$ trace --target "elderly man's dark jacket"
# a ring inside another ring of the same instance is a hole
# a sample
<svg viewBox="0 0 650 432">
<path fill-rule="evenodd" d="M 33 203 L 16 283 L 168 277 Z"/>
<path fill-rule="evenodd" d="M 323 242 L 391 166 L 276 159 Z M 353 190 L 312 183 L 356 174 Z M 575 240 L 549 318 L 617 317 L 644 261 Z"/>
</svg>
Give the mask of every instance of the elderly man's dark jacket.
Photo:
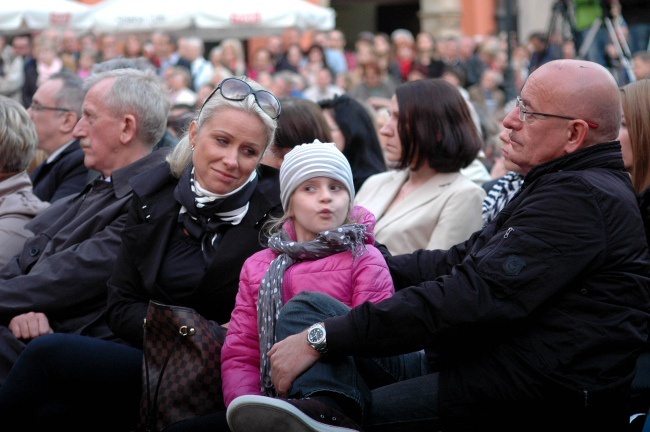
<svg viewBox="0 0 650 432">
<path fill-rule="evenodd" d="M 398 291 L 394 297 L 376 305 L 365 304 L 348 316 L 326 320 L 329 353 L 334 356 L 340 351 L 377 355 L 404 352 L 426 347 L 440 352 L 440 411 L 447 430 L 625 430 L 629 420 L 625 409 L 637 355 L 647 338 L 650 313 L 650 261 L 643 224 L 628 173 L 624 169 L 619 142 L 596 145 L 535 167 L 526 175 L 521 191 L 482 232 L 475 233 L 469 240 L 446 251 L 420 251 L 387 259 Z"/>
<path fill-rule="evenodd" d="M 84 163 L 84 154 L 78 139 L 69 144 L 55 159 L 50 162 L 45 161 L 38 166 L 30 175 L 33 185 L 34 194 L 42 200 L 47 201 L 52 203 L 64 197 L 78 193 L 82 191 L 87 183 L 88 170 Z"/>
<path fill-rule="evenodd" d="M 102 319 L 106 304 L 106 283 L 111 274 L 120 244 L 120 233 L 124 227 L 133 194 L 129 181 L 135 175 L 164 160 L 166 151 L 157 151 L 112 173 L 110 183 L 99 178 L 87 185 L 83 192 L 59 200 L 27 224 L 26 228 L 33 232 L 34 236 L 27 240 L 21 253 L 8 262 L 0 271 L 0 382 L 3 382 L 11 366 L 24 347 L 24 341 L 16 339 L 7 327 L 11 319 L 26 312 L 43 312 L 48 318 L 51 327 L 57 332 L 83 334 L 111 340 L 117 340 Z"/>
<path fill-rule="evenodd" d="M 171 174 L 167 163 L 135 178 L 133 184 L 135 195 L 133 207 L 123 234 L 123 246 L 116 266 L 121 270 L 114 273 L 108 284 L 109 295 L 107 317 L 111 329 L 120 337 L 135 346 L 142 347 L 143 334 L 142 325 L 150 299 L 169 304 L 177 304 L 191 307 L 207 318 L 222 324 L 228 322 L 235 303 L 241 269 L 245 260 L 256 252 L 265 247 L 265 237 L 260 233 L 270 216 L 279 217 L 282 213 L 277 169 L 262 165 L 258 169 L 259 180 L 255 191 L 250 199 L 247 213 L 239 224 L 228 227 L 220 241 L 213 258 L 206 264 L 187 263 L 199 273 L 196 286 L 189 282 L 178 284 L 175 290 L 158 282 L 158 275 L 163 270 L 164 262 L 171 238 L 179 233 L 178 217 L 181 206 L 174 197 L 174 190 L 179 182 Z"/>
</svg>

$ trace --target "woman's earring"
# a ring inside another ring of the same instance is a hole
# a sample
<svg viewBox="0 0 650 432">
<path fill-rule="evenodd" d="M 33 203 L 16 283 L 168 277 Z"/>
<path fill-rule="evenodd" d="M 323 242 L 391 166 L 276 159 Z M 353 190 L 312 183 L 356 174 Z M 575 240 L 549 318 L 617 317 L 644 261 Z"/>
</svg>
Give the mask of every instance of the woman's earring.
<svg viewBox="0 0 650 432">
<path fill-rule="evenodd" d="M 195 148 L 195 146 L 193 143 L 191 146 L 191 151 L 193 152 Z"/>
</svg>

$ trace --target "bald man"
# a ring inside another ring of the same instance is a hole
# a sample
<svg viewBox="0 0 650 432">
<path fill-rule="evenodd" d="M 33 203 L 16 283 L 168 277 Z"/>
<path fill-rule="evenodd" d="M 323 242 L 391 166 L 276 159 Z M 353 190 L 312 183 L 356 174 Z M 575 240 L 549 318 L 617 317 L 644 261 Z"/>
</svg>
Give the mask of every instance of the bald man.
<svg viewBox="0 0 650 432">
<path fill-rule="evenodd" d="M 594 62 L 558 59 L 539 67 L 527 80 L 515 107 L 502 122 L 511 132 L 502 152 L 526 174 L 520 193 L 484 229 L 449 250 L 425 250 L 393 257 L 385 255 L 397 290 L 395 296 L 377 304 L 366 303 L 353 309 L 324 296 L 305 292 L 283 305 L 276 328 L 276 343 L 270 351 L 273 385 L 282 398 L 243 395 L 228 406 L 228 420 L 233 432 L 245 430 L 268 431 L 261 423 L 272 425 L 286 420 L 318 431 L 321 423 L 343 426 L 337 431 L 364 430 L 455 431 L 495 430 L 504 431 L 537 431 L 572 430 L 625 431 L 628 426 L 627 406 L 637 353 L 647 339 L 650 313 L 650 259 L 640 214 L 616 136 L 622 119 L 617 83 L 607 70 Z M 430 363 L 412 362 L 414 352 L 423 349 L 429 354 Z M 381 364 L 386 376 L 372 375 L 368 364 Z"/>
</svg>

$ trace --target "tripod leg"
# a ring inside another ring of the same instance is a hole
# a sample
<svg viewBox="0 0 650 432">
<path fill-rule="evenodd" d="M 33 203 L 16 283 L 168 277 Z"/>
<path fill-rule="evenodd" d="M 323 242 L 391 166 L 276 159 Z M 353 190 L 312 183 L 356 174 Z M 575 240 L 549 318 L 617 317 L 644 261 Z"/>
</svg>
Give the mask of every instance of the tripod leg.
<svg viewBox="0 0 650 432">
<path fill-rule="evenodd" d="M 544 48 L 541 54 L 541 59 L 545 59 L 550 48 L 551 42 L 555 31 L 556 21 L 558 17 L 558 13 L 557 8 L 554 7 L 552 13 L 548 26 L 546 37 L 546 43 Z"/>
<path fill-rule="evenodd" d="M 622 66 L 623 66 L 627 74 L 629 82 L 636 81 L 636 77 L 633 69 L 630 64 L 629 59 L 622 47 L 615 28 L 610 18 L 605 18 L 605 23 L 612 43 L 615 48 Z"/>
<path fill-rule="evenodd" d="M 578 55 L 578 59 L 585 59 L 594 40 L 602 24 L 602 19 L 598 18 L 600 19 L 595 20 L 588 32 L 579 50 Z"/>
<path fill-rule="evenodd" d="M 615 33 L 618 37 L 619 34 L 621 37 L 617 39 L 620 43 L 624 53 L 625 53 L 626 57 L 631 58 L 632 54 L 630 48 L 626 39 L 622 32 L 622 28 L 620 20 L 621 20 L 620 16 L 615 18 L 612 22 L 614 29 L 616 30 Z"/>
</svg>

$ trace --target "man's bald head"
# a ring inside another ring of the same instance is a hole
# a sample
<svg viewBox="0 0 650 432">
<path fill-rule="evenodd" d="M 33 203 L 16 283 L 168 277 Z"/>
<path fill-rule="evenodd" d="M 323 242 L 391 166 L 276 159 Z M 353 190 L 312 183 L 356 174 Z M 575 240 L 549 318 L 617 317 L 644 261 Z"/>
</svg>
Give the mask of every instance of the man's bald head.
<svg viewBox="0 0 650 432">
<path fill-rule="evenodd" d="M 586 138 L 587 146 L 600 142 L 616 140 L 621 122 L 620 94 L 616 80 L 608 70 L 599 64 L 589 61 L 569 59 L 550 61 L 541 66 L 531 74 L 526 83 L 529 91 L 534 89 L 540 99 L 546 101 L 553 106 L 556 113 L 588 121 L 597 124 L 599 128 L 591 128 Z"/>
</svg>

